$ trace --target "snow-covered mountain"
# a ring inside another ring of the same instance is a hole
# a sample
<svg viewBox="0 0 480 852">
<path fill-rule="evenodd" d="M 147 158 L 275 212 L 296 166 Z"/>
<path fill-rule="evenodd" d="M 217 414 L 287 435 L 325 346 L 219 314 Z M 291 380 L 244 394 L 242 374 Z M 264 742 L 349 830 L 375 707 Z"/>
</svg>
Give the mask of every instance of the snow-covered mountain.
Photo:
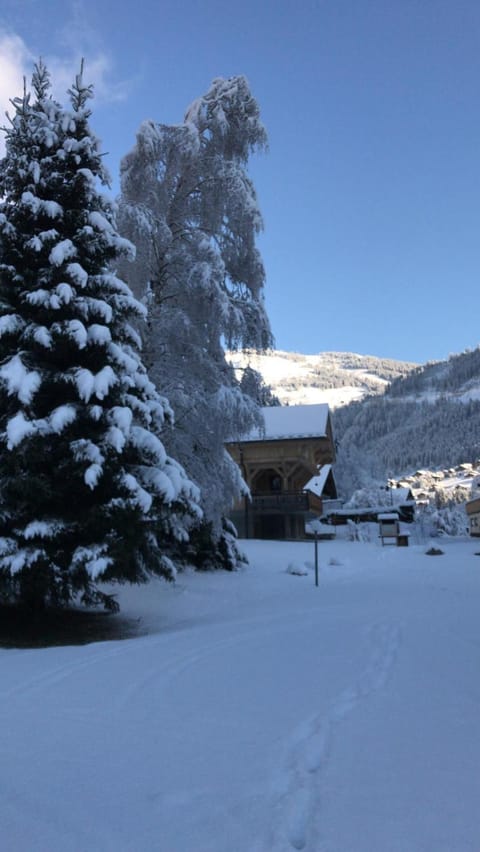
<svg viewBox="0 0 480 852">
<path fill-rule="evenodd" d="M 334 428 L 339 447 L 336 470 L 342 493 L 346 494 L 373 481 L 380 482 L 391 476 L 401 477 L 420 468 L 432 470 L 451 468 L 462 463 L 476 463 L 480 457 L 480 348 L 451 356 L 447 361 L 431 363 L 418 367 L 407 375 L 394 380 L 382 396 L 371 397 L 336 410 L 334 417 Z"/>
<path fill-rule="evenodd" d="M 451 356 L 449 360 L 422 365 L 349 353 L 324 352 L 313 356 L 274 350 L 264 355 L 249 352 L 229 354 L 240 378 L 247 365 L 256 369 L 282 404 L 302 404 L 326 402 L 334 409 L 333 426 L 338 447 L 336 477 L 342 496 L 348 497 L 355 489 L 386 481 L 389 477 L 401 478 L 419 469 L 444 470 L 465 463 L 476 463 L 480 457 L 480 348 Z"/>
<path fill-rule="evenodd" d="M 308 355 L 278 350 L 272 350 L 264 355 L 249 351 L 228 353 L 228 358 L 234 364 L 239 378 L 247 365 L 260 373 L 264 381 L 283 405 L 328 403 L 332 409 L 342 406 L 371 394 L 383 394 L 390 382 L 409 373 L 417 368 L 418 364 L 379 358 L 374 356 L 340 352 L 325 352 L 313 355 Z"/>
<path fill-rule="evenodd" d="M 480 399 L 480 346 L 472 350 L 467 350 L 459 354 L 451 355 L 448 360 L 428 363 L 422 366 L 418 366 L 406 376 L 402 376 L 392 381 L 388 394 L 393 398 L 401 398 L 405 400 L 422 399 L 432 402 L 442 398 L 447 398 L 464 402 Z"/>
</svg>

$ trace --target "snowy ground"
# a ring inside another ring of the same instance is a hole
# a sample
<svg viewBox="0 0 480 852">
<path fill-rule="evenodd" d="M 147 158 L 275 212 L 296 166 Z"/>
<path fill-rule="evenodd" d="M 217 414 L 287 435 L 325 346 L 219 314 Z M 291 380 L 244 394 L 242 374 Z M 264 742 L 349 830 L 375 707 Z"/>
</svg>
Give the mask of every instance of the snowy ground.
<svg viewBox="0 0 480 852">
<path fill-rule="evenodd" d="M 425 555 L 426 546 L 413 543 L 407 549 L 336 540 L 320 543 L 320 586 L 315 588 L 311 569 L 306 577 L 288 574 L 287 566 L 313 560 L 313 544 L 247 542 L 251 566 L 241 574 L 182 575 L 174 588 L 161 583 L 120 591 L 124 613 L 139 618 L 146 635 L 122 641 L 34 650 L 0 650 L 1 679 L 0 802 L 1 848 L 9 852 L 289 852 L 478 852 L 480 845 L 478 794 L 480 787 L 480 555 L 480 541 L 435 542 L 446 552 L 438 557 Z"/>
</svg>

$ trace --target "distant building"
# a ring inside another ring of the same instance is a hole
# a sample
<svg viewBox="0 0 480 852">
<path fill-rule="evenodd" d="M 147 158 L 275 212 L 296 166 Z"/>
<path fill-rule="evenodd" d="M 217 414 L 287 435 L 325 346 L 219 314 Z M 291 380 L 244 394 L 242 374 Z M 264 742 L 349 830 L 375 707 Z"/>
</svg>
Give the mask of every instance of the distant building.
<svg viewBox="0 0 480 852">
<path fill-rule="evenodd" d="M 471 500 L 466 503 L 466 507 L 469 523 L 469 531 L 471 536 L 476 537 L 480 537 L 480 497 Z"/>
<path fill-rule="evenodd" d="M 379 489 L 375 493 L 378 499 L 377 503 L 370 501 L 363 504 L 348 505 L 344 508 L 329 512 L 330 523 L 336 525 L 347 524 L 349 520 L 356 523 L 369 522 L 378 522 L 380 514 L 389 513 L 395 514 L 398 520 L 407 523 L 413 522 L 415 518 L 416 500 L 410 488 L 406 487 Z M 362 494 L 361 490 L 357 493 Z"/>
<path fill-rule="evenodd" d="M 329 407 L 325 404 L 263 408 L 265 431 L 255 430 L 238 440 L 227 443 L 227 449 L 238 464 L 251 491 L 251 500 L 247 499 L 236 505 L 231 516 L 241 536 L 270 539 L 303 539 L 305 535 L 305 520 L 323 514 L 325 501 L 336 499 L 337 493 L 332 467 L 335 457 L 335 451 Z"/>
</svg>

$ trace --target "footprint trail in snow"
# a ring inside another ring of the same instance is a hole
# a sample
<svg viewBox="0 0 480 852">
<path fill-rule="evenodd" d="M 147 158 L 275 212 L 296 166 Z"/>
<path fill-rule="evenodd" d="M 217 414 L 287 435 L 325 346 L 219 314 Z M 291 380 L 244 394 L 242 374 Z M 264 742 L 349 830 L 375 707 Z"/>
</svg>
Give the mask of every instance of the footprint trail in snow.
<svg viewBox="0 0 480 852">
<path fill-rule="evenodd" d="M 288 743 L 283 766 L 275 782 L 273 792 L 272 826 L 269 839 L 263 844 L 257 844 L 250 852 L 291 852 L 295 850 L 308 850 L 312 852 L 326 852 L 320 838 L 320 784 L 322 773 L 329 759 L 335 727 L 352 714 L 360 703 L 385 685 L 399 649 L 401 639 L 399 626 L 384 620 L 373 624 L 367 633 L 372 648 L 369 662 L 353 685 L 342 690 L 332 702 L 326 714 L 315 716 L 297 726 Z"/>
</svg>

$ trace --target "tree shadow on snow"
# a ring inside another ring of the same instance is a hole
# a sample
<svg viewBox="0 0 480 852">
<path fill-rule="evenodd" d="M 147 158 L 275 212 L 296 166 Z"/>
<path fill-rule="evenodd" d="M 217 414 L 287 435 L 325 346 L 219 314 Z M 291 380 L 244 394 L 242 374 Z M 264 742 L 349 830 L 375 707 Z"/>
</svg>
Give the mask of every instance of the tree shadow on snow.
<svg viewBox="0 0 480 852">
<path fill-rule="evenodd" d="M 0 648 L 36 648 L 54 646 L 81 645 L 96 642 L 128 639 L 144 635 L 146 631 L 139 619 L 128 618 L 121 615 L 100 611 L 69 609 L 48 610 L 35 616 L 13 605 L 0 605 Z"/>
</svg>

